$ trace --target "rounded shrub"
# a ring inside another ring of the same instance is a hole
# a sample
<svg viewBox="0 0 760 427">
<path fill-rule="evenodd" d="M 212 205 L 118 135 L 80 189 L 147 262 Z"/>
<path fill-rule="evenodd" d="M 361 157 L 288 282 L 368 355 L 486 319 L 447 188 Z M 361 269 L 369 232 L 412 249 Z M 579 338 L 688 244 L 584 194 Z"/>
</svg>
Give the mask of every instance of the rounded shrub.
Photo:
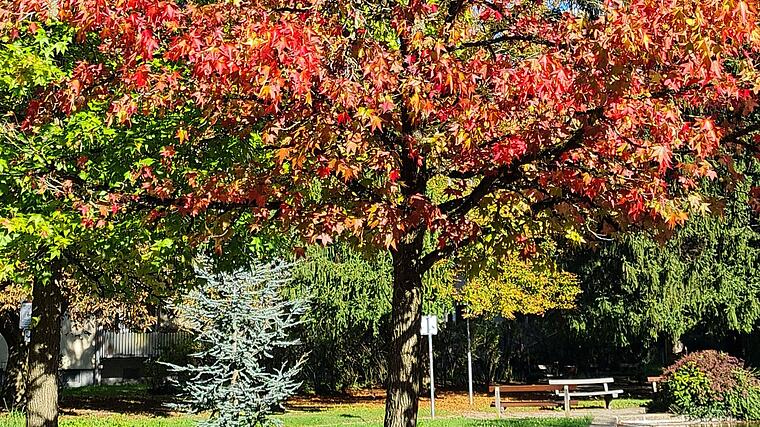
<svg viewBox="0 0 760 427">
<path fill-rule="evenodd" d="M 693 353 L 683 357 L 664 371 L 664 379 L 661 390 L 656 399 L 655 406 L 695 418 L 725 418 L 743 420 L 760 420 L 760 382 L 754 372 L 745 368 L 742 360 L 722 352 L 708 350 Z"/>
</svg>

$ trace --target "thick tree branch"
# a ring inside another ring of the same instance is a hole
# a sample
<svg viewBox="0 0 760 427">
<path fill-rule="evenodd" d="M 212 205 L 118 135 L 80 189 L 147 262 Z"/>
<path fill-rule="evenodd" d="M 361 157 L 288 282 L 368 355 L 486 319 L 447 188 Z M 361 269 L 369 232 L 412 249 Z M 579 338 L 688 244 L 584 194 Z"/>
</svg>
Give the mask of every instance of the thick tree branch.
<svg viewBox="0 0 760 427">
<path fill-rule="evenodd" d="M 581 147 L 588 124 L 594 124 L 603 114 L 603 108 L 596 108 L 582 113 L 588 117 L 589 123 L 578 128 L 570 138 L 563 143 L 526 155 L 508 166 L 503 166 L 497 169 L 494 173 L 485 175 L 478 184 L 467 196 L 442 203 L 438 206 L 442 213 L 454 217 L 462 216 L 476 206 L 483 198 L 499 187 L 516 182 L 521 176 L 520 167 L 541 160 L 556 158 L 563 153 Z"/>
<path fill-rule="evenodd" d="M 442 203 L 438 206 L 441 212 L 451 217 L 461 217 L 472 209 L 487 195 L 491 193 L 498 183 L 505 184 L 514 182 L 520 177 L 519 168 L 511 166 L 509 167 L 501 167 L 494 173 L 484 176 L 471 192 L 467 195 L 461 198 L 455 199 Z"/>
<path fill-rule="evenodd" d="M 420 271 L 423 273 L 428 271 L 437 262 L 455 253 L 459 248 L 476 242 L 482 238 L 482 234 L 479 233 L 472 236 L 457 244 L 450 244 L 426 254 L 420 261 Z"/>
<path fill-rule="evenodd" d="M 105 288 L 101 280 L 105 274 L 102 270 L 95 272 L 90 268 L 84 265 L 83 261 L 80 257 L 75 255 L 72 251 L 64 250 L 64 255 L 69 262 L 77 267 L 77 270 L 94 284 L 97 290 L 98 296 L 104 297 L 106 293 Z"/>
</svg>

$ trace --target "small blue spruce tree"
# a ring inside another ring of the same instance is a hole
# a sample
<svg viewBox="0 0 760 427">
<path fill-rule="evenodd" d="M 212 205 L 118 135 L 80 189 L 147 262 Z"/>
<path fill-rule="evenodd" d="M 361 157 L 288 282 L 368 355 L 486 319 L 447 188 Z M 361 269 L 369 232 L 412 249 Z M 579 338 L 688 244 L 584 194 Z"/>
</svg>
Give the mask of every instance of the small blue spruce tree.
<svg viewBox="0 0 760 427">
<path fill-rule="evenodd" d="M 196 269 L 202 284 L 190 293 L 175 307 L 182 322 L 196 335 L 196 339 L 202 350 L 192 355 L 192 363 L 185 366 L 167 365 L 182 380 L 183 400 L 176 408 L 192 413 L 209 412 L 209 419 L 198 424 L 204 427 L 235 427 L 266 426 L 278 423 L 268 416 L 301 386 L 296 378 L 302 366 L 303 359 L 291 363 L 276 360 L 278 351 L 300 343 L 289 336 L 289 330 L 299 323 L 307 303 L 302 300 L 289 301 L 283 298 L 281 290 L 291 277 L 287 265 L 254 263 L 250 270 L 239 270 L 232 273 L 211 273 L 209 267 L 204 265 Z"/>
</svg>

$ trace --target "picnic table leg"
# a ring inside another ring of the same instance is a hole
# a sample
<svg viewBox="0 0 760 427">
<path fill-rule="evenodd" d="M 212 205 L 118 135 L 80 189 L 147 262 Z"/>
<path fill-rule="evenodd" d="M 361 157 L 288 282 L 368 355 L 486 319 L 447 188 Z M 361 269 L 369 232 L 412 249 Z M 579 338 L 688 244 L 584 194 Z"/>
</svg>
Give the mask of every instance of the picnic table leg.
<svg viewBox="0 0 760 427">
<path fill-rule="evenodd" d="M 611 403 L 613 396 L 611 395 L 606 395 L 604 396 L 605 402 L 605 409 L 610 410 Z M 604 391 L 607 392 L 609 391 L 609 388 L 607 383 L 604 383 L 603 388 L 604 386 Z"/>
<path fill-rule="evenodd" d="M 494 394 L 495 392 L 495 404 L 497 411 L 498 415 L 498 419 L 502 417 L 502 411 L 500 395 L 500 389 L 499 387 L 495 387 Z"/>
<path fill-rule="evenodd" d="M 569 417 L 570 409 L 570 405 L 569 386 L 565 384 L 564 389 L 564 405 L 565 415 Z"/>
</svg>

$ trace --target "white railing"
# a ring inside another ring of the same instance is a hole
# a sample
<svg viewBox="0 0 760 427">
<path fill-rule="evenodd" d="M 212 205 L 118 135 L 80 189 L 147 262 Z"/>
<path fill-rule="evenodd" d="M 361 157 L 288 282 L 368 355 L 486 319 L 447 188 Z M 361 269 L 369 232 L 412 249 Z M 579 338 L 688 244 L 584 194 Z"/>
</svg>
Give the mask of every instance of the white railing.
<svg viewBox="0 0 760 427">
<path fill-rule="evenodd" d="M 166 348 L 181 342 L 191 339 L 191 335 L 187 332 L 122 332 L 100 331 L 97 336 L 96 341 L 96 345 L 100 352 L 100 358 L 105 358 L 156 357 Z"/>
</svg>

